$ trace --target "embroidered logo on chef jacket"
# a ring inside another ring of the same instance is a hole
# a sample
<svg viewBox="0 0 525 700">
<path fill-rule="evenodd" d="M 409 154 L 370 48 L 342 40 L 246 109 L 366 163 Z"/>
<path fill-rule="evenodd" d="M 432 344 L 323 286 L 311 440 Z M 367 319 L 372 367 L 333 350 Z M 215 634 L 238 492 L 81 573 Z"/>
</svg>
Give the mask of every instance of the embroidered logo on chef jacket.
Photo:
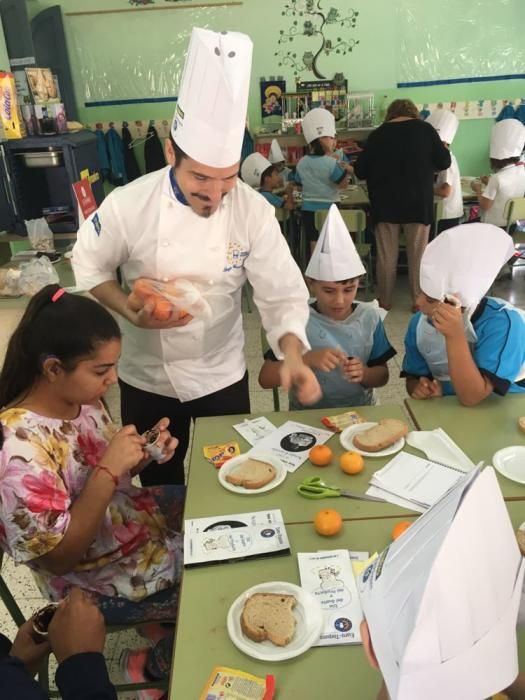
<svg viewBox="0 0 525 700">
<path fill-rule="evenodd" d="M 226 260 L 223 272 L 228 272 L 234 269 L 241 269 L 244 265 L 246 259 L 248 255 L 248 251 L 243 250 L 239 243 L 230 243 L 227 252 L 226 256 Z"/>
<path fill-rule="evenodd" d="M 92 218 L 91 220 L 95 230 L 97 236 L 100 236 L 101 230 L 101 225 L 98 213 L 96 213 Z"/>
</svg>

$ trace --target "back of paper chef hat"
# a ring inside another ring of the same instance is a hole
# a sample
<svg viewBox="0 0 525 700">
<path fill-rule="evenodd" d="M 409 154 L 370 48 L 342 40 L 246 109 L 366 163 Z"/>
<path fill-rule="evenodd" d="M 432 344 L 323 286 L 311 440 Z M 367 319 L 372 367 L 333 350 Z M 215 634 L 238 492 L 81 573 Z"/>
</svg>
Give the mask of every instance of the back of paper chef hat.
<svg viewBox="0 0 525 700">
<path fill-rule="evenodd" d="M 511 238 L 502 228 L 486 223 L 473 223 L 460 225 L 446 230 L 428 244 L 422 257 L 420 271 L 420 287 L 424 294 L 432 298 L 444 301 L 445 295 L 455 295 L 464 307 L 471 309 L 477 305 L 489 289 L 501 268 L 514 255 L 514 246 Z"/>
<path fill-rule="evenodd" d="M 457 131 L 459 123 L 457 116 L 451 111 L 444 109 L 437 109 L 430 114 L 426 121 L 432 125 L 439 135 L 440 139 L 447 144 L 451 144 L 453 141 Z"/>
<path fill-rule="evenodd" d="M 369 627 L 372 644 L 392 700 L 481 700 L 507 687 L 517 677 L 518 665 L 515 627 L 521 595 L 524 567 L 513 529 L 493 468 L 487 466 L 482 472 L 476 470 L 467 475 L 437 503 L 425 513 L 364 572 L 358 582 L 365 617 Z"/>
<path fill-rule="evenodd" d="M 273 139 L 271 143 L 271 146 L 269 154 L 269 159 L 270 163 L 275 164 L 285 161 L 285 157 L 277 140 Z"/>
<path fill-rule="evenodd" d="M 259 188 L 261 185 L 261 176 L 265 170 L 272 166 L 272 163 L 264 157 L 261 153 L 256 152 L 249 155 L 244 161 L 241 167 L 241 176 L 244 182 L 254 188 Z"/>
<path fill-rule="evenodd" d="M 305 115 L 302 122 L 302 128 L 305 139 L 309 144 L 316 139 L 324 136 L 335 137 L 336 134 L 335 121 L 333 114 L 326 109 L 322 108 L 314 108 Z"/>
<path fill-rule="evenodd" d="M 505 119 L 495 124 L 492 129 L 490 144 L 490 157 L 499 160 L 520 156 L 523 150 L 525 143 L 525 127 L 521 122 L 516 119 Z"/>
<path fill-rule="evenodd" d="M 317 280 L 329 282 L 343 281 L 357 277 L 366 273 L 365 269 L 339 210 L 336 205 L 332 204 L 329 210 L 311 258 L 305 273 L 306 277 Z"/>
<path fill-rule="evenodd" d="M 174 119 L 172 125 L 172 135 L 176 143 L 190 158 L 210 167 L 223 168 L 235 165 L 240 159 L 246 119 L 253 44 L 248 36 L 237 32 L 215 32 L 204 29 L 193 28 L 180 87 Z"/>
</svg>

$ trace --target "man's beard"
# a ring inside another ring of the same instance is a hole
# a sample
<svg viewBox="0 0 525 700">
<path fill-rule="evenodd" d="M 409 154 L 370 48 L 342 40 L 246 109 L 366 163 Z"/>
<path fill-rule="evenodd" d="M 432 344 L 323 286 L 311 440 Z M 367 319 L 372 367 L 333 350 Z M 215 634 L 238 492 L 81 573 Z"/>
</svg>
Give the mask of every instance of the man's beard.
<svg viewBox="0 0 525 700">
<path fill-rule="evenodd" d="M 200 217 L 205 218 L 209 218 L 214 212 L 213 207 L 211 206 L 206 206 L 200 211 L 195 211 Z M 191 193 L 190 196 L 207 203 L 211 200 L 207 197 L 198 193 Z M 221 201 L 225 197 L 227 193 L 223 193 L 221 197 Z"/>
</svg>

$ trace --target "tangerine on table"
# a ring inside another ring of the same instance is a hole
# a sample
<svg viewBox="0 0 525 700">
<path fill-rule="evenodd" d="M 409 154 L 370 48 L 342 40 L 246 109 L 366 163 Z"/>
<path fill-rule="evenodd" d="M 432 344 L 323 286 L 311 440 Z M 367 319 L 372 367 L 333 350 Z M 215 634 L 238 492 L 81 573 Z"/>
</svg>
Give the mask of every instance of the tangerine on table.
<svg viewBox="0 0 525 700">
<path fill-rule="evenodd" d="M 392 539 L 395 540 L 399 538 L 412 524 L 410 521 L 399 521 L 393 528 L 391 532 Z"/>
<path fill-rule="evenodd" d="M 332 460 L 333 456 L 332 450 L 328 446 L 324 445 L 316 445 L 310 449 L 309 454 L 309 458 L 312 464 L 316 466 L 325 466 L 329 465 Z"/>
<path fill-rule="evenodd" d="M 338 511 L 331 509 L 323 509 L 316 514 L 313 522 L 316 530 L 320 535 L 327 536 L 332 536 L 336 534 L 341 530 L 343 522 L 340 514 Z"/>
<path fill-rule="evenodd" d="M 339 464 L 341 469 L 347 474 L 354 475 L 359 473 L 363 471 L 364 467 L 364 462 L 363 457 L 359 454 L 351 451 L 347 451 L 342 454 L 339 459 Z"/>
</svg>

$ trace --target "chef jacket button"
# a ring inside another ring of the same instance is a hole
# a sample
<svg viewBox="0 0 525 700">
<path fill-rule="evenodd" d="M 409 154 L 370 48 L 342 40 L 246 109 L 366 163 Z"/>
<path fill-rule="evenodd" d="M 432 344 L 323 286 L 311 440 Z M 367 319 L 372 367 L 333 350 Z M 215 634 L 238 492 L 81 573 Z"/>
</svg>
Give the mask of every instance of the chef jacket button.
<svg viewBox="0 0 525 700">
<path fill-rule="evenodd" d="M 169 241 L 165 240 L 164 240 L 162 245 L 165 247 L 168 247 L 170 245 Z"/>
<path fill-rule="evenodd" d="M 215 284 L 214 283 L 214 281 L 212 280 L 208 280 L 208 284 L 211 285 Z"/>
</svg>

